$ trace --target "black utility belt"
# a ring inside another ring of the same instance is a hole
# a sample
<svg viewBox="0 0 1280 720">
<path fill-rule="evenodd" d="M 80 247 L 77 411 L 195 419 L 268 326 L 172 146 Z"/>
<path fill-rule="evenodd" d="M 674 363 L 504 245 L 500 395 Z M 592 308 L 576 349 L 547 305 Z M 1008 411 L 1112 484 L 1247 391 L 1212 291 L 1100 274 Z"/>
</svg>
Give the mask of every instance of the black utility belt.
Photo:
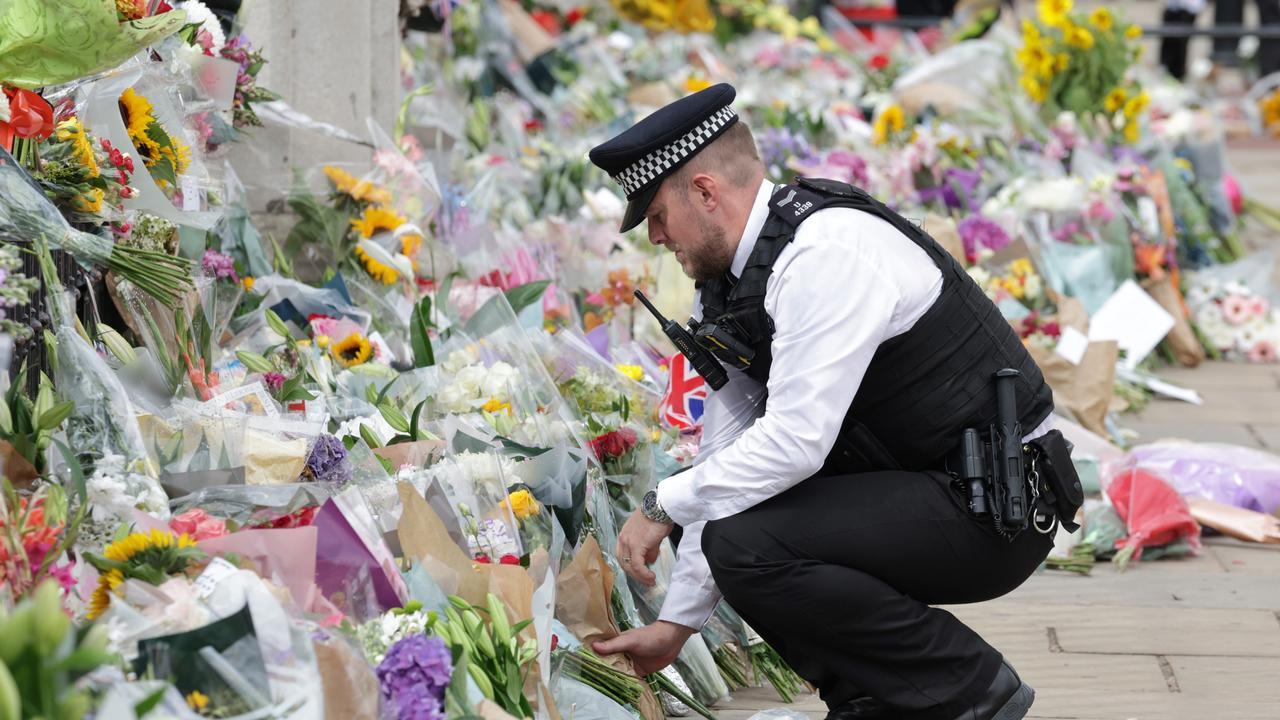
<svg viewBox="0 0 1280 720">
<path fill-rule="evenodd" d="M 984 432 L 971 428 L 964 431 L 956 448 L 947 458 L 946 469 L 968 502 L 970 513 L 976 518 L 991 522 L 997 531 L 1011 539 L 1029 526 L 1044 534 L 1051 533 L 1059 522 L 1070 532 L 1079 529 L 1074 517 L 1083 503 L 1083 490 L 1070 457 L 1071 446 L 1057 429 L 1025 442 L 1015 436 L 1009 442 L 994 426 Z"/>
</svg>

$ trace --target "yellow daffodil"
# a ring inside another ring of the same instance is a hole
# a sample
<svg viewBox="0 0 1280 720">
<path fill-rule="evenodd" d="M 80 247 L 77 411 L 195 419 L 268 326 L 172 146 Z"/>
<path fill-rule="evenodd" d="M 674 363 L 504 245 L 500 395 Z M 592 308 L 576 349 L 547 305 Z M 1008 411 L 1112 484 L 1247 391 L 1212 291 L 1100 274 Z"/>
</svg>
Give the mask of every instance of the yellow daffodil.
<svg viewBox="0 0 1280 720">
<path fill-rule="evenodd" d="M 334 359 L 345 369 L 368 361 L 372 354 L 372 348 L 369 340 L 359 333 L 353 333 L 346 338 L 330 347 L 330 351 Z"/>
<path fill-rule="evenodd" d="M 1123 107 L 1128 99 L 1127 91 L 1119 86 L 1110 91 L 1104 100 L 1103 105 L 1107 113 L 1114 113 Z"/>
<path fill-rule="evenodd" d="M 902 108 L 896 104 L 889 104 L 875 118 L 873 129 L 873 139 L 876 145 L 882 145 L 888 142 L 890 138 L 904 130 L 905 126 L 905 120 Z"/>
<path fill-rule="evenodd" d="M 1114 21 L 1114 17 L 1111 12 L 1107 7 L 1098 7 L 1091 12 L 1089 16 L 1089 22 L 1097 29 L 1104 32 L 1108 31 L 1113 27 Z"/>
<path fill-rule="evenodd" d="M 1053 27 L 1061 26 L 1067 22 L 1067 15 L 1072 9 L 1073 5 L 1072 0 L 1038 0 L 1037 9 L 1039 19 L 1046 25 Z"/>
</svg>

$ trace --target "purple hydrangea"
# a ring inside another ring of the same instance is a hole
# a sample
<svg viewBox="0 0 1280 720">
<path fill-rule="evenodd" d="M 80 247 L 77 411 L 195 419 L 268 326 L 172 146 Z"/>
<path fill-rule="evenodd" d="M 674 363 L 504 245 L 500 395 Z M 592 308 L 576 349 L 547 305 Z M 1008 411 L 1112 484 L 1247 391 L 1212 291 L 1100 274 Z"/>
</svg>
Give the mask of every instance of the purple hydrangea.
<svg viewBox="0 0 1280 720">
<path fill-rule="evenodd" d="M 996 252 L 1010 244 L 1011 239 L 1002 227 L 994 221 L 979 215 L 970 215 L 959 222 L 957 228 L 963 244 L 966 257 L 970 262 L 975 262 L 978 257 L 980 250 L 984 249 Z"/>
<path fill-rule="evenodd" d="M 758 144 L 762 160 L 766 166 L 785 167 L 788 160 L 794 157 L 803 162 L 812 162 L 815 158 L 815 153 L 807 141 L 801 136 L 792 132 L 786 128 L 769 127 L 761 132 L 758 139 Z"/>
<path fill-rule="evenodd" d="M 400 640 L 391 647 L 376 670 L 383 699 L 396 710 L 396 720 L 445 720 L 443 701 L 453 670 L 450 649 L 440 638 L 424 635 L 414 635 Z"/>
<path fill-rule="evenodd" d="M 234 259 L 230 256 L 209 248 L 205 253 L 201 262 L 202 268 L 206 274 L 221 279 L 229 279 L 235 282 L 239 281 L 234 265 Z"/>
<path fill-rule="evenodd" d="M 302 475 L 308 479 L 319 482 L 333 482 L 343 485 L 351 479 L 352 468 L 345 445 L 337 437 L 327 434 L 320 434 L 306 461 Z"/>
</svg>

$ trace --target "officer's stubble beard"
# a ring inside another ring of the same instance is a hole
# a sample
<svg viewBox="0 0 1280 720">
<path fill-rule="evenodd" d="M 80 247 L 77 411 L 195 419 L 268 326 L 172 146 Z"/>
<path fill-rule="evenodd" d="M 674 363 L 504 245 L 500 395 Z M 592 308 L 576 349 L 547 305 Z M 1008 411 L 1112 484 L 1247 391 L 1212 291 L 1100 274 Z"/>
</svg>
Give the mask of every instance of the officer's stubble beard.
<svg viewBox="0 0 1280 720">
<path fill-rule="evenodd" d="M 686 274 L 696 281 L 707 281 L 724 275 L 731 267 L 735 250 L 728 245 L 726 230 L 697 209 L 691 199 L 686 195 L 681 197 L 685 205 L 685 210 L 695 219 L 699 241 L 695 244 L 682 248 L 686 261 L 683 268 Z"/>
</svg>

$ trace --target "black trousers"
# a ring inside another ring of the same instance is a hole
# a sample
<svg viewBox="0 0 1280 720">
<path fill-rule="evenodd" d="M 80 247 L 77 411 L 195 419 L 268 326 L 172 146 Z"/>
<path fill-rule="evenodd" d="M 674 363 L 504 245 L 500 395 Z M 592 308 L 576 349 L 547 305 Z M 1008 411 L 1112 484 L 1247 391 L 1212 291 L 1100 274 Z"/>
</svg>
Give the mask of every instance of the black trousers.
<svg viewBox="0 0 1280 720">
<path fill-rule="evenodd" d="M 929 605 L 978 602 L 1001 596 L 1016 588 L 1037 568 L 1052 547 L 1052 537 L 1029 529 L 1010 542 L 970 516 L 961 497 L 941 473 L 878 472 L 813 478 L 742 513 L 708 523 L 701 539 L 714 579 L 728 602 L 802 677 L 819 688 L 822 699 L 831 709 L 857 697 L 870 696 L 892 707 L 902 718 L 949 720 L 971 706 L 985 693 L 999 668 L 1002 655 L 951 614 Z"/>
<path fill-rule="evenodd" d="M 1189 37 L 1166 37 L 1161 40 L 1160 47 L 1160 62 L 1174 78 L 1181 80 L 1185 78 L 1189 43 Z M 1165 8 L 1163 15 L 1163 22 L 1167 25 L 1195 25 L 1196 14 L 1180 9 L 1176 10 Z"/>
<path fill-rule="evenodd" d="M 1280 70 L 1280 39 L 1260 39 L 1257 57 L 1260 77 Z M 1244 20 L 1244 0 L 1215 0 L 1214 17 L 1216 25 L 1242 25 Z M 1214 38 L 1213 58 L 1220 63 L 1232 65 L 1237 63 L 1236 52 L 1239 38 Z M 1280 0 L 1255 0 L 1257 5 L 1260 26 L 1280 25 Z"/>
</svg>

